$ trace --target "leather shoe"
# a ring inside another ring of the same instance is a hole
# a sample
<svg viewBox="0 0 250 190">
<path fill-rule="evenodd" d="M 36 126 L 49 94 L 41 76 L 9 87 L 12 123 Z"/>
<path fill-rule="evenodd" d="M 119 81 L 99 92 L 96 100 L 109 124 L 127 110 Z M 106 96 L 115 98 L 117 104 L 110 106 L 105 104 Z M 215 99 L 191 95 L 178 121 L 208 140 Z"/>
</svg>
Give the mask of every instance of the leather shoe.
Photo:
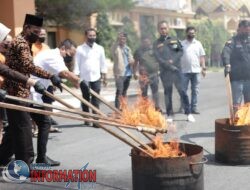
<svg viewBox="0 0 250 190">
<path fill-rule="evenodd" d="M 84 123 L 85 126 L 91 126 L 91 123 L 86 121 Z"/>
<path fill-rule="evenodd" d="M 36 163 L 41 163 L 52 166 L 59 166 L 60 164 L 60 162 L 59 161 L 55 161 L 48 157 L 48 156 L 44 156 L 46 157 L 42 159 L 37 158 L 36 161 Z"/>
<path fill-rule="evenodd" d="M 92 127 L 97 128 L 99 128 L 98 124 L 93 124 Z"/>
</svg>

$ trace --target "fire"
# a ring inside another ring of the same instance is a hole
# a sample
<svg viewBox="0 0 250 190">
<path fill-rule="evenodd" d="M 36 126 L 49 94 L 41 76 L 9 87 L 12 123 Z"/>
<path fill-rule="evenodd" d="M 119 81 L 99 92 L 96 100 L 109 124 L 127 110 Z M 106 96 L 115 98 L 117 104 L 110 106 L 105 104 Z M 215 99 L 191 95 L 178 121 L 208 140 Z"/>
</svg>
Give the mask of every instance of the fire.
<svg viewBox="0 0 250 190">
<path fill-rule="evenodd" d="M 185 157 L 186 155 L 186 154 L 180 150 L 179 146 L 179 142 L 175 139 L 176 140 L 172 140 L 168 143 L 164 143 L 163 140 L 162 136 L 157 136 L 154 141 L 154 144 L 155 148 L 153 154 L 154 158 L 168 158 Z"/>
<path fill-rule="evenodd" d="M 139 97 L 136 102 L 133 106 L 129 107 L 125 98 L 121 98 L 120 100 L 121 106 L 122 111 L 120 119 L 119 119 L 121 123 L 132 125 L 144 125 L 148 127 L 160 128 L 164 128 L 164 130 L 167 126 L 167 123 L 163 115 L 158 111 L 156 111 L 154 104 L 147 98 Z"/>
<path fill-rule="evenodd" d="M 250 103 L 247 103 L 245 104 L 241 106 L 240 105 L 235 115 L 235 122 L 234 120 L 235 126 L 246 126 L 246 125 L 250 126 Z"/>
</svg>

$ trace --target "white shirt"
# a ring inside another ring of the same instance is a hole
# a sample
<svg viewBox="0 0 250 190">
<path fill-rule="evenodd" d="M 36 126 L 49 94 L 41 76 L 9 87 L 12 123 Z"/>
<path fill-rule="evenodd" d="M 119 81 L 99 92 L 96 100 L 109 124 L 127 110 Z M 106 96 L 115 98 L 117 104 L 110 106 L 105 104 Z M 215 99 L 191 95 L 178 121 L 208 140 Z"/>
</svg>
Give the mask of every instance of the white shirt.
<svg viewBox="0 0 250 190">
<path fill-rule="evenodd" d="M 200 58 L 201 56 L 205 56 L 205 52 L 201 43 L 201 42 L 195 39 L 194 38 L 191 42 L 186 39 L 187 40 L 182 41 L 181 43 L 183 47 L 184 53 L 181 59 L 182 72 L 185 73 L 200 73 L 201 71 L 200 62 Z"/>
<path fill-rule="evenodd" d="M 75 59 L 75 67 L 74 72 L 76 75 L 80 75 L 80 79 L 89 82 L 94 82 L 100 79 L 101 75 L 101 73 L 107 73 L 107 65 L 105 59 L 105 57 L 104 48 L 96 43 L 94 43 L 92 47 L 91 47 L 85 43 L 77 47 Z"/>
<path fill-rule="evenodd" d="M 58 75 L 59 73 L 68 69 L 65 65 L 63 58 L 60 53 L 60 51 L 57 47 L 56 49 L 50 49 L 39 52 L 34 58 L 34 63 L 35 65 L 40 67 L 49 72 L 52 74 L 54 74 Z M 35 91 L 33 87 L 31 89 L 31 96 L 33 100 L 38 102 L 41 103 L 43 102 L 41 98 L 43 96 Z M 46 89 L 50 84 L 50 80 L 37 77 L 32 75 L 31 77 L 35 79 L 40 81 L 45 87 Z"/>
</svg>

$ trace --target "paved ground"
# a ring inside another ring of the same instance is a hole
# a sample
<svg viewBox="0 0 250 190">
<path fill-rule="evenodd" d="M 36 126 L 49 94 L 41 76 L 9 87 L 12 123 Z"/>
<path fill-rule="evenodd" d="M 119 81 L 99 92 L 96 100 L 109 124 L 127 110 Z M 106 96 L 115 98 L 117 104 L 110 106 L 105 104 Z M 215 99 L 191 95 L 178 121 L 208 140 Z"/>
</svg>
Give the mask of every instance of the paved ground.
<svg viewBox="0 0 250 190">
<path fill-rule="evenodd" d="M 97 172 L 97 182 L 93 187 L 86 185 L 81 188 L 83 189 L 106 190 L 128 190 L 132 189 L 131 159 L 129 155 L 130 151 L 130 147 L 122 143 L 102 130 L 89 127 L 84 127 L 81 122 L 56 118 L 61 125 L 63 133 L 59 134 L 51 134 L 48 149 L 48 155 L 54 159 L 60 160 L 63 164 L 57 169 L 78 169 L 87 163 L 89 163 L 88 169 L 95 169 Z M 204 189 L 209 190 L 219 190 L 223 189 L 230 190 L 249 190 L 250 186 L 249 182 L 250 170 L 250 166 L 230 166 L 217 163 L 214 159 L 214 123 L 216 118 L 223 118 L 228 116 L 228 111 L 225 84 L 222 73 L 209 73 L 207 77 L 201 81 L 200 99 L 199 99 L 201 115 L 195 115 L 196 123 L 188 123 L 185 116 L 181 114 L 176 114 L 175 119 L 177 127 L 177 133 L 172 135 L 180 137 L 181 141 L 201 145 L 204 149 L 204 155 L 208 158 L 208 162 L 204 166 Z M 7 183 L 0 179 L 0 190 L 34 189 L 64 189 L 65 183 L 32 183 L 28 182 L 23 184 L 17 184 Z M 175 95 L 175 109 L 178 110 L 178 96 Z M 110 92 L 112 98 L 113 91 L 111 86 L 103 92 Z M 71 189 L 77 189 L 77 183 L 69 185 Z M 103 112 L 110 112 L 103 105 L 102 107 Z M 165 135 L 165 140 L 170 139 L 169 135 Z M 75 105 L 74 100 L 67 99 L 70 101 Z M 130 97 L 131 103 L 135 98 Z M 136 85 L 134 85 L 134 91 L 136 91 Z M 161 89 L 161 100 L 163 99 Z M 67 98 L 66 93 L 63 98 Z M 34 138 L 34 143 L 37 141 Z M 108 97 L 106 93 L 105 97 Z"/>
</svg>

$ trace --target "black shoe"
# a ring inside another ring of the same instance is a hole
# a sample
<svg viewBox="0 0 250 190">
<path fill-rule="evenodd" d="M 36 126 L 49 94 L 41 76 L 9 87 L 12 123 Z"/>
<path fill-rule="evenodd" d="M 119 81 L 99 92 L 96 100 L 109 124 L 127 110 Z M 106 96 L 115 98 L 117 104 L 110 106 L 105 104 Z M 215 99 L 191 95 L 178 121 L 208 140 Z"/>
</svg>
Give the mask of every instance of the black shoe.
<svg viewBox="0 0 250 190">
<path fill-rule="evenodd" d="M 92 127 L 96 128 L 100 128 L 98 124 L 93 124 Z"/>
<path fill-rule="evenodd" d="M 58 125 L 58 124 L 51 116 L 50 119 L 51 125 Z"/>
<path fill-rule="evenodd" d="M 36 163 L 41 163 L 51 166 L 59 166 L 60 164 L 60 162 L 59 161 L 55 161 L 48 157 L 48 156 L 44 156 L 46 157 L 42 159 L 37 158 L 36 161 Z"/>
<path fill-rule="evenodd" d="M 191 113 L 194 114 L 199 114 L 201 113 L 197 110 L 192 110 Z"/>
<path fill-rule="evenodd" d="M 91 126 L 91 123 L 86 121 L 84 123 L 85 126 Z"/>
</svg>

